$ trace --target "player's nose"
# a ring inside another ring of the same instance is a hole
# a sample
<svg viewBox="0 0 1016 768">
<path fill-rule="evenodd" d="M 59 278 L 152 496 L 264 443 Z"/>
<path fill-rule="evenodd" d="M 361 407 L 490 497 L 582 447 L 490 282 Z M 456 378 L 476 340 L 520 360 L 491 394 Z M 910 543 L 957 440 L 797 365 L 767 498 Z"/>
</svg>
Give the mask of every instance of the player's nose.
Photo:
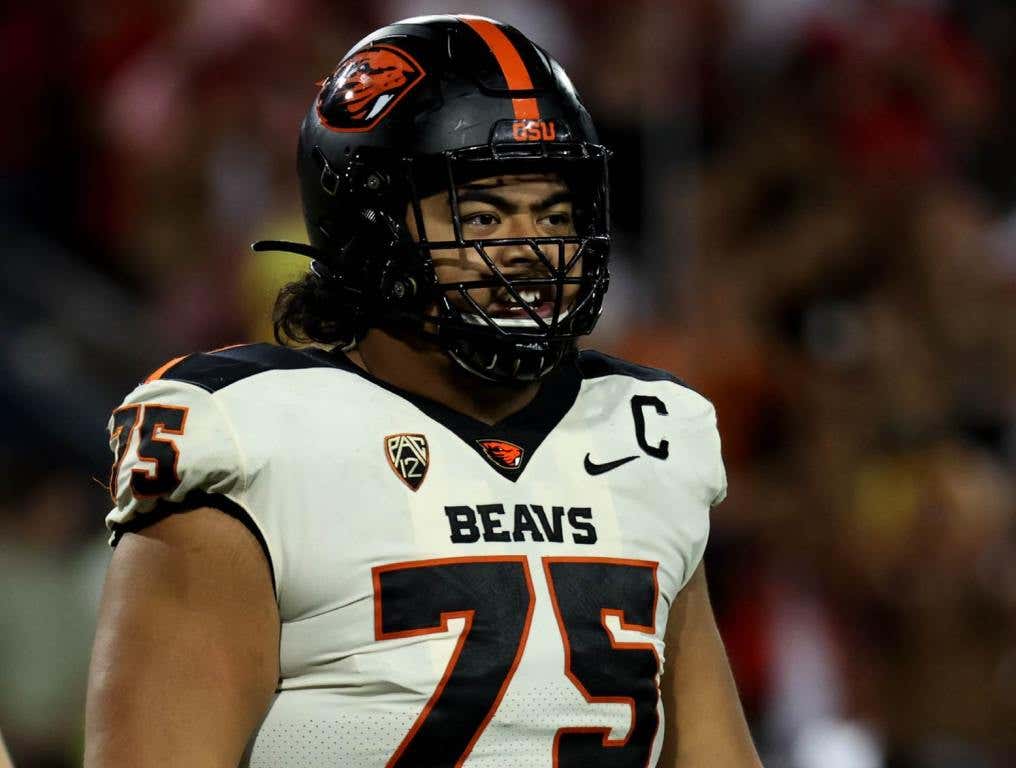
<svg viewBox="0 0 1016 768">
<path fill-rule="evenodd" d="M 498 247 L 495 257 L 495 261 L 502 270 L 515 273 L 535 270 L 541 267 L 542 261 L 534 245 L 525 241 L 536 235 L 522 216 L 509 218 L 509 225 L 502 237 L 518 240 L 516 242 Z"/>
</svg>

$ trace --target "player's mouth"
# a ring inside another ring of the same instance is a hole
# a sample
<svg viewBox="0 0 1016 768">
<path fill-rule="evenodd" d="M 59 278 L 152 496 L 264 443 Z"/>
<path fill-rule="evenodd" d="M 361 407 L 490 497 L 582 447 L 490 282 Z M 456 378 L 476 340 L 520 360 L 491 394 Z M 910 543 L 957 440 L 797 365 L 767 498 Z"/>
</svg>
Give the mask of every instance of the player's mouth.
<svg viewBox="0 0 1016 768">
<path fill-rule="evenodd" d="M 509 294 L 503 293 L 494 300 L 487 308 L 487 312 L 495 319 L 532 318 L 525 306 L 542 318 L 549 318 L 554 312 L 554 291 L 553 287 L 542 288 L 538 287 L 517 289 L 521 303 Z"/>
<path fill-rule="evenodd" d="M 516 289 L 521 302 L 506 291 L 500 292 L 486 308 L 486 312 L 497 325 L 504 327 L 536 326 L 537 322 L 533 318 L 530 312 L 545 320 L 551 319 L 555 312 L 556 286 L 540 286 Z M 482 323 L 486 322 L 478 315 L 469 313 L 464 316 L 469 323 Z M 559 321 L 568 315 L 568 309 L 562 309 L 558 316 Z"/>
</svg>

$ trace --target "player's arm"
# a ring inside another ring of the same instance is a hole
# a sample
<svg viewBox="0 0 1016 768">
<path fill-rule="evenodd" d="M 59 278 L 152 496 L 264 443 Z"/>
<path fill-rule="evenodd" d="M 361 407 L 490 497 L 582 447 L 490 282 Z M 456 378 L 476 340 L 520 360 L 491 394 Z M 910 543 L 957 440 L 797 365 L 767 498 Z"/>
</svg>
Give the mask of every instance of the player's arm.
<svg viewBox="0 0 1016 768">
<path fill-rule="evenodd" d="M 660 768 L 759 768 L 761 764 L 747 726 L 721 638 L 717 629 L 708 593 L 704 567 L 700 563 L 693 576 L 679 594 L 671 608 L 666 637 L 666 668 L 661 683 L 661 694 L 667 719 L 664 744 L 659 764 Z"/>
<path fill-rule="evenodd" d="M 0 768 L 13 768 L 11 760 L 7 751 L 1 733 L 0 735 Z"/>
<path fill-rule="evenodd" d="M 241 522 L 217 510 L 204 508 L 168 517 L 136 533 L 125 534 L 115 550 L 105 583 L 90 673 L 86 719 L 86 768 L 187 766 L 191 768 L 236 768 L 251 734 L 266 713 L 278 681 L 279 618 L 268 562 L 258 542 Z"/>
</svg>

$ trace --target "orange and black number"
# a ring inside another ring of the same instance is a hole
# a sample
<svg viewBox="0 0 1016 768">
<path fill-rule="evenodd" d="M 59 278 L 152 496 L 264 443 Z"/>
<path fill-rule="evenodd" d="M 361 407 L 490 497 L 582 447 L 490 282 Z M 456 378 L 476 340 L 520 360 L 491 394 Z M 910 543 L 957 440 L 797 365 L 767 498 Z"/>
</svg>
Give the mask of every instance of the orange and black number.
<svg viewBox="0 0 1016 768">
<path fill-rule="evenodd" d="M 183 435 L 188 409 L 183 407 L 149 404 L 145 408 L 139 431 L 138 455 L 141 460 L 155 464 L 154 469 L 136 468 L 132 471 L 131 486 L 136 497 L 154 497 L 171 493 L 181 482 L 177 469 L 179 453 L 173 441 L 163 436 L 164 434 Z"/>
<path fill-rule="evenodd" d="M 112 415 L 113 423 L 110 435 L 111 440 L 114 444 L 114 462 L 110 471 L 109 488 L 112 501 L 116 503 L 118 478 L 120 467 L 129 445 L 131 438 L 140 420 L 141 405 L 128 405 L 117 409 Z"/>
<path fill-rule="evenodd" d="M 448 632 L 450 618 L 464 619 L 464 625 L 443 676 L 409 732 L 385 768 L 460 768 L 494 715 L 524 652 L 534 609 L 534 592 L 525 556 L 487 556 L 397 563 L 373 568 L 376 640 L 391 640 Z M 659 659 L 651 640 L 616 641 L 606 619 L 613 617 L 622 630 L 653 636 L 659 593 L 655 562 L 614 558 L 544 557 L 544 570 L 565 650 L 565 675 L 590 704 L 621 703 L 630 707 L 630 725 L 622 737 L 612 739 L 610 727 L 562 727 L 555 734 L 552 759 L 553 768 L 648 768 L 659 723 L 657 711 Z"/>
<path fill-rule="evenodd" d="M 374 568 L 375 600 L 375 635 L 379 641 L 447 632 L 449 618 L 464 618 L 463 630 L 440 683 L 385 768 L 457 768 L 462 765 L 496 711 L 520 661 L 525 646 L 532 617 L 534 594 L 526 559 L 520 556 L 453 558 L 395 564 Z"/>
<path fill-rule="evenodd" d="M 125 406 L 114 412 L 111 438 L 115 443 L 115 459 L 111 472 L 109 488 L 115 503 L 120 467 L 136 431 L 138 435 L 137 454 L 140 466 L 131 469 L 130 488 L 135 497 L 148 498 L 170 494 L 180 483 L 178 469 L 179 451 L 173 440 L 164 435 L 183 435 L 189 410 L 184 407 L 155 404 L 148 404 L 143 407 L 136 405 Z"/>
<path fill-rule="evenodd" d="M 616 617 L 621 629 L 652 635 L 659 592 L 655 562 L 607 558 L 544 557 L 544 566 L 565 650 L 565 674 L 589 703 L 620 703 L 629 705 L 632 725 L 622 738 L 612 740 L 610 729 L 599 727 L 560 728 L 555 737 L 553 761 L 554 768 L 583 768 L 594 765 L 605 768 L 648 768 L 659 723 L 657 708 L 659 659 L 652 642 L 618 642 L 606 624 L 608 616 Z"/>
</svg>

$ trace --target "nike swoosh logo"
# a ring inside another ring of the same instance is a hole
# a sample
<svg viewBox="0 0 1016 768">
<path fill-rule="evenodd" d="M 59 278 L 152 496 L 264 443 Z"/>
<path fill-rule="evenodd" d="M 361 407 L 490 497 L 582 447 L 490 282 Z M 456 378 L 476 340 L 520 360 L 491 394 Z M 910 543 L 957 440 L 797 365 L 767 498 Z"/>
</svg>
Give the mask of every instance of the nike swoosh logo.
<svg viewBox="0 0 1016 768">
<path fill-rule="evenodd" d="M 633 455 L 609 462 L 601 464 L 593 463 L 590 458 L 590 454 L 587 453 L 584 460 L 584 467 L 588 474 L 593 475 L 598 475 L 612 470 L 638 458 L 638 455 Z"/>
</svg>

